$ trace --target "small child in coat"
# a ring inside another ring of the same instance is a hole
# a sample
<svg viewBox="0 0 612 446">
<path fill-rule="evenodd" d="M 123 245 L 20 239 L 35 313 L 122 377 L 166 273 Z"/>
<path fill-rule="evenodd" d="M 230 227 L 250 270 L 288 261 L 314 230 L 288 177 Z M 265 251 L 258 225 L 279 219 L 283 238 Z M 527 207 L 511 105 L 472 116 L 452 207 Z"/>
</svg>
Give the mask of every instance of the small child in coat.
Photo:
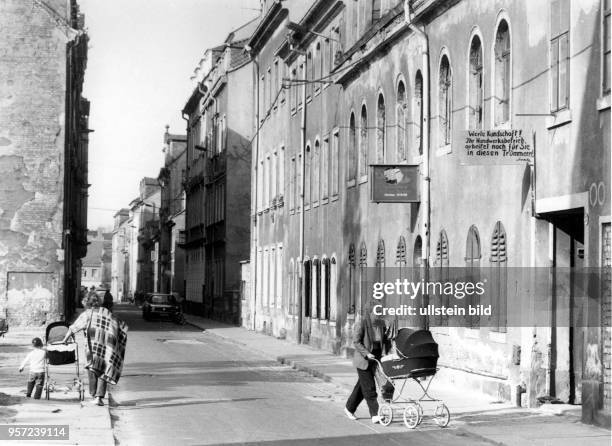
<svg viewBox="0 0 612 446">
<path fill-rule="evenodd" d="M 40 399 L 41 397 L 45 379 L 45 363 L 46 353 L 41 339 L 39 337 L 32 339 L 33 350 L 27 355 L 21 364 L 18 372 L 22 372 L 25 366 L 29 364 L 29 375 L 27 383 L 26 394 L 28 398 L 30 397 L 35 386 L 36 386 L 36 390 L 34 394 L 34 399 Z"/>
</svg>

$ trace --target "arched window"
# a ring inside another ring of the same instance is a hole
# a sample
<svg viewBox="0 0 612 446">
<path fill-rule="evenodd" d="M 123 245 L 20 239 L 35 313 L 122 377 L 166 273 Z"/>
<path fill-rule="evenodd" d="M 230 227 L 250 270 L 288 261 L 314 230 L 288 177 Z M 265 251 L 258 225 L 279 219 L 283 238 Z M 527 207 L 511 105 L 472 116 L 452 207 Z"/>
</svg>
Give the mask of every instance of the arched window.
<svg viewBox="0 0 612 446">
<path fill-rule="evenodd" d="M 327 258 L 322 259 L 323 282 L 322 283 L 322 304 L 321 317 L 326 320 L 330 320 L 330 301 L 331 283 L 331 279 L 330 260 Z"/>
<path fill-rule="evenodd" d="M 404 236 L 400 236 L 397 246 L 396 251 L 396 264 L 399 266 L 405 266 L 406 264 L 406 244 Z"/>
<path fill-rule="evenodd" d="M 412 117 L 413 115 L 414 145 L 418 150 L 418 155 L 423 155 L 422 138 L 423 108 L 423 79 L 420 69 L 416 75 L 415 80 L 413 104 L 413 110 Z"/>
<path fill-rule="evenodd" d="M 378 243 L 376 257 L 376 280 L 382 283 L 385 279 L 385 245 L 383 240 L 381 239 Z"/>
<path fill-rule="evenodd" d="M 510 36 L 507 21 L 501 20 L 498 26 L 496 35 L 494 52 L 495 56 L 494 73 L 495 77 L 494 82 L 494 92 L 493 96 L 495 126 L 510 121 L 510 87 L 511 69 Z"/>
<path fill-rule="evenodd" d="M 407 129 L 406 122 L 406 93 L 404 83 L 400 80 L 398 84 L 397 91 L 396 116 L 396 142 L 397 140 L 396 158 L 397 162 L 405 162 L 407 159 L 407 148 L 406 133 Z"/>
<path fill-rule="evenodd" d="M 337 287 L 338 281 L 337 273 L 338 275 L 336 258 L 332 257 L 329 264 L 330 268 L 330 278 L 329 293 L 327 294 L 329 297 L 329 305 L 326 305 L 326 308 L 329 308 L 329 319 L 333 321 L 337 320 Z"/>
<path fill-rule="evenodd" d="M 386 116 L 384 96 L 381 94 L 379 94 L 377 104 L 377 115 L 376 122 L 377 126 L 376 137 L 376 161 L 379 163 L 385 163 L 386 125 Z"/>
<path fill-rule="evenodd" d="M 357 303 L 357 311 L 361 314 L 364 308 L 364 304 L 366 303 L 368 298 L 367 293 L 368 292 L 367 288 L 364 284 L 367 279 L 367 251 L 366 247 L 365 242 L 362 242 L 360 247 L 359 258 L 359 280 L 358 284 L 359 288 L 359 300 Z"/>
<path fill-rule="evenodd" d="M 452 77 L 450 63 L 447 56 L 443 55 L 441 59 L 439 71 L 439 94 L 438 105 L 439 127 L 439 146 L 444 146 L 451 143 L 452 100 Z"/>
<path fill-rule="evenodd" d="M 349 247 L 348 258 L 348 270 L 349 278 L 348 282 L 349 288 L 348 292 L 349 296 L 348 303 L 348 314 L 354 314 L 356 310 L 356 305 L 355 292 L 356 288 L 354 282 L 356 278 L 355 270 L 356 266 L 355 246 L 351 243 Z"/>
<path fill-rule="evenodd" d="M 296 289 L 295 291 L 296 281 L 296 274 L 294 260 L 295 259 L 291 258 L 289 264 L 289 282 L 288 286 L 289 290 L 288 297 L 286 304 L 286 307 L 289 315 L 292 315 L 296 314 L 295 305 Z"/>
<path fill-rule="evenodd" d="M 320 42 L 317 42 L 315 52 L 315 58 L 313 61 L 313 80 L 319 80 L 321 77 L 323 58 L 321 52 L 321 46 Z M 315 94 L 318 94 L 320 90 L 321 84 L 317 82 L 313 84 L 314 88 Z"/>
<path fill-rule="evenodd" d="M 305 161 L 304 194 L 304 206 L 308 206 L 311 200 L 311 184 L 312 154 L 311 150 L 310 145 L 306 145 Z"/>
<path fill-rule="evenodd" d="M 492 331 L 506 332 L 507 318 L 507 258 L 506 235 L 504 227 L 500 221 L 495 224 L 491 239 L 491 256 L 490 260 L 491 268 L 491 278 L 489 286 L 491 291 L 492 319 Z"/>
<path fill-rule="evenodd" d="M 449 251 L 447 234 L 445 230 L 440 230 L 439 237 L 436 246 L 436 268 L 432 272 L 433 280 L 444 284 L 449 278 Z M 433 297 L 434 302 L 439 306 L 449 307 L 450 303 L 449 295 L 443 293 Z M 448 316 L 442 316 L 444 315 L 434 317 L 434 324 L 442 326 L 448 326 Z"/>
<path fill-rule="evenodd" d="M 312 55 L 312 52 L 309 51 L 307 54 L 306 79 L 307 80 L 306 87 L 306 98 L 307 100 L 311 98 L 312 90 L 312 81 L 314 77 L 314 66 L 315 62 Z"/>
<path fill-rule="evenodd" d="M 315 259 L 313 262 L 313 286 L 312 284 L 314 295 L 314 307 L 315 311 L 312 316 L 314 318 L 321 319 L 321 263 L 319 259 Z"/>
<path fill-rule="evenodd" d="M 355 117 L 354 113 L 351 113 L 349 123 L 348 147 L 347 148 L 348 155 L 347 158 L 348 162 L 347 171 L 347 180 L 355 180 L 357 171 L 357 152 L 358 148 L 357 143 L 357 135 L 356 128 Z"/>
<path fill-rule="evenodd" d="M 476 226 L 472 225 L 469 229 L 466 244 L 466 254 L 465 259 L 467 272 L 466 272 L 467 280 L 475 283 L 479 281 L 480 277 L 480 269 L 481 249 L 479 233 Z M 474 328 L 478 328 L 480 319 L 477 315 L 465 317 L 469 327 Z M 473 306 L 478 305 L 479 302 L 477 294 L 472 294 L 472 295 L 464 299 L 465 303 Z"/>
<path fill-rule="evenodd" d="M 312 289 L 312 263 L 309 259 L 304 262 L 304 316 L 309 318 L 311 315 L 311 311 Z M 298 317 L 302 317 L 299 314 Z"/>
<path fill-rule="evenodd" d="M 320 186 L 320 143 L 317 138 L 314 145 L 314 152 L 312 158 L 312 168 L 311 195 L 311 199 L 314 205 L 318 205 Z"/>
<path fill-rule="evenodd" d="M 484 102 L 484 96 L 483 92 L 484 86 L 482 45 L 480 39 L 477 35 L 473 37 L 470 47 L 469 64 L 470 69 L 469 76 L 469 104 L 468 108 L 469 114 L 469 129 L 483 129 Z"/>
<path fill-rule="evenodd" d="M 422 239 L 420 235 L 418 235 L 415 240 L 413 254 L 413 267 L 416 268 L 423 266 L 422 261 L 423 261 L 422 256 Z"/>
<path fill-rule="evenodd" d="M 359 173 L 360 179 L 367 178 L 368 150 L 368 126 L 367 109 L 365 103 L 361 109 L 360 132 L 360 137 L 359 146 L 360 146 Z"/>
</svg>

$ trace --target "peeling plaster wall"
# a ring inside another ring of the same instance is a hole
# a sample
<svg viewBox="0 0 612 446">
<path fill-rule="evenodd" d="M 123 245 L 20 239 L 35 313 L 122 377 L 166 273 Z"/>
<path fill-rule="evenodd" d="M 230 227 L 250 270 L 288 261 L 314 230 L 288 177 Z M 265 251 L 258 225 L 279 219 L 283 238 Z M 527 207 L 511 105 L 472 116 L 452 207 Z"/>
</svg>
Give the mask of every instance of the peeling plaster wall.
<svg viewBox="0 0 612 446">
<path fill-rule="evenodd" d="M 59 303 L 63 271 L 61 256 L 63 221 L 64 135 L 66 88 L 66 36 L 46 11 L 31 1 L 7 0 L 0 3 L 0 27 L 4 31 L 0 43 L 0 318 L 8 317 L 9 325 L 41 325 L 60 318 Z M 52 273 L 54 280 L 35 280 L 23 281 L 23 289 L 8 288 L 12 276 L 8 272 Z M 48 3 L 61 14 L 66 14 L 66 3 L 58 0 Z"/>
</svg>

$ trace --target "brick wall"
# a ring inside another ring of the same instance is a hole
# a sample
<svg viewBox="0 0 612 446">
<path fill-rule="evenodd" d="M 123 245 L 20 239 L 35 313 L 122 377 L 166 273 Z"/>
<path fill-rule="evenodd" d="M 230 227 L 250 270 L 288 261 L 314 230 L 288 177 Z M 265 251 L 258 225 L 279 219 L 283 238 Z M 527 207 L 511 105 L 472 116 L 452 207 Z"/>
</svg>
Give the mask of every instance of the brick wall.
<svg viewBox="0 0 612 446">
<path fill-rule="evenodd" d="M 58 318 L 63 311 L 62 299 L 64 278 L 62 243 L 64 225 L 63 221 L 64 167 L 65 158 L 66 46 L 69 40 L 66 29 L 59 26 L 53 16 L 67 18 L 68 13 L 66 1 L 54 0 L 46 3 L 53 10 L 45 9 L 33 0 L 5 0 L 0 3 L 0 27 L 3 31 L 0 40 L 0 179 L 0 317 L 7 317 L 11 325 L 42 325 Z M 25 280 L 9 272 L 30 273 Z M 37 286 L 44 286 L 44 292 L 34 292 Z"/>
</svg>

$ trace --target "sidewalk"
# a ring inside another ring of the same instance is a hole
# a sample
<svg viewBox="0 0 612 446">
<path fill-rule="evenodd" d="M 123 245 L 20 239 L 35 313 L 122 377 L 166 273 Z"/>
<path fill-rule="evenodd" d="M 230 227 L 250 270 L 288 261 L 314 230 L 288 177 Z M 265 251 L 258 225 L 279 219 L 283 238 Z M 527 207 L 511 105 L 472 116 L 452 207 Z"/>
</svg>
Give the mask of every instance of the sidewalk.
<svg viewBox="0 0 612 446">
<path fill-rule="evenodd" d="M 464 430 L 490 440 L 493 444 L 548 446 L 575 446 L 579 444 L 588 444 L 592 446 L 610 446 L 610 430 L 580 423 L 581 412 L 580 406 L 562 405 L 545 405 L 537 409 L 528 409 L 518 408 L 509 403 L 496 401 L 492 397 L 474 392 L 470 390 L 468 394 L 455 386 L 445 385 L 445 372 L 442 368 L 430 386 L 430 395 L 444 400 L 451 413 L 451 422 L 450 427 Z M 191 315 L 186 315 L 186 322 L 203 330 L 207 333 L 247 348 L 296 369 L 335 384 L 348 394 L 352 389 L 356 381 L 356 373 L 350 360 L 304 345 L 299 345 L 238 327 Z M 408 383 L 405 393 L 412 395 L 419 395 L 420 390 L 415 383 Z"/>
<path fill-rule="evenodd" d="M 29 350 L 32 337 L 44 337 L 44 328 L 37 330 L 10 330 L 0 341 L 0 425 L 15 424 L 24 424 L 33 426 L 50 425 L 69 425 L 69 441 L 51 441 L 39 440 L 10 442 L 16 444 L 32 445 L 53 444 L 110 446 L 115 445 L 108 406 L 100 407 L 88 404 L 88 397 L 83 403 L 79 402 L 77 391 L 70 388 L 73 378 L 77 375 L 74 364 L 50 368 L 51 381 L 56 383 L 56 390 L 50 394 L 50 399 L 45 401 L 44 396 L 39 400 L 25 398 L 25 384 L 27 377 L 27 369 L 22 373 L 18 372 L 19 365 Z M 87 384 L 87 378 L 83 374 L 83 362 L 81 361 L 81 379 Z M 80 358 L 85 358 L 80 349 Z"/>
</svg>

